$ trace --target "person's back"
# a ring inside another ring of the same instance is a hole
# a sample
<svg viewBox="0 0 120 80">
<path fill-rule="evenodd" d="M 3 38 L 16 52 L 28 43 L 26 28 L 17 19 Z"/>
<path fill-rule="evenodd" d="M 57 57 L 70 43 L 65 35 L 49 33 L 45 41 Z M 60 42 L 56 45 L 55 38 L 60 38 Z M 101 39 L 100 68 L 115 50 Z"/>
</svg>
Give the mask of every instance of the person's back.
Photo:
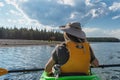
<svg viewBox="0 0 120 80">
<path fill-rule="evenodd" d="M 69 52 L 69 58 L 67 62 L 65 64 L 61 65 L 61 73 L 83 73 L 88 74 L 89 67 L 90 63 L 90 55 L 89 44 L 87 42 L 81 43 L 76 43 L 72 41 L 68 41 L 67 43 L 66 41 L 66 46 Z"/>
</svg>

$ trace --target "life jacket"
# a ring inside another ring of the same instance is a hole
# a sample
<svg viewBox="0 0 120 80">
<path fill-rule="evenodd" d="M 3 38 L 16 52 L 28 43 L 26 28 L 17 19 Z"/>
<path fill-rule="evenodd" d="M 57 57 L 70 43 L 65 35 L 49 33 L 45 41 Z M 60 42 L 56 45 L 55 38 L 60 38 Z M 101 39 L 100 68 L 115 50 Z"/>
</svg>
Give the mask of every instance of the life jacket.
<svg viewBox="0 0 120 80">
<path fill-rule="evenodd" d="M 65 64 L 61 65 L 60 69 L 62 73 L 83 73 L 88 74 L 90 63 L 90 54 L 89 43 L 87 42 L 80 43 L 76 43 L 71 41 L 67 41 L 69 42 L 66 42 L 66 48 L 68 49 L 69 53 L 69 58 L 67 62 Z"/>
</svg>

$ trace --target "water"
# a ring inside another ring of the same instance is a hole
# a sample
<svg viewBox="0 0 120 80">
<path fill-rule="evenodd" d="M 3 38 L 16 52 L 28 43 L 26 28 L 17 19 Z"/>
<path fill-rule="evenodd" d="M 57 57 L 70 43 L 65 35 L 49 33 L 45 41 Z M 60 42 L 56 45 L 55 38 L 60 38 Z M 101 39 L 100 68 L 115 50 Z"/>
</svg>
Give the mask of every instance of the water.
<svg viewBox="0 0 120 80">
<path fill-rule="evenodd" d="M 4 68 L 9 70 L 18 69 L 25 69 L 40 68 L 44 68 L 45 65 L 48 59 L 50 58 L 51 52 L 54 48 L 53 46 L 46 45 L 42 45 L 38 46 L 39 45 L 35 46 L 29 46 L 13 47 L 0 47 L 0 68 Z M 97 58 L 99 59 L 100 64 L 119 64 L 120 62 L 120 43 L 91 43 L 91 45 Z M 43 72 L 41 71 L 37 72 L 33 72 L 17 73 L 11 73 L 1 76 L 0 75 L 0 80 L 39 80 L 41 73 Z M 120 80 L 120 67 L 116 67 L 112 68 L 103 68 L 105 69 L 97 68 L 93 68 L 92 71 L 93 71 L 99 75 L 102 79 L 103 80 Z"/>
<path fill-rule="evenodd" d="M 94 49 L 94 52 L 100 63 L 101 64 L 120 64 L 120 43 L 93 43 L 91 44 L 93 49 Z M 105 69 L 99 68 L 100 69 L 96 68 L 98 69 L 94 69 L 92 70 L 99 74 L 100 77 L 101 75 L 102 80 L 120 80 L 120 67 L 113 67 L 115 68 L 111 67 L 112 68 L 108 67 L 110 68 L 103 68 Z"/>
</svg>

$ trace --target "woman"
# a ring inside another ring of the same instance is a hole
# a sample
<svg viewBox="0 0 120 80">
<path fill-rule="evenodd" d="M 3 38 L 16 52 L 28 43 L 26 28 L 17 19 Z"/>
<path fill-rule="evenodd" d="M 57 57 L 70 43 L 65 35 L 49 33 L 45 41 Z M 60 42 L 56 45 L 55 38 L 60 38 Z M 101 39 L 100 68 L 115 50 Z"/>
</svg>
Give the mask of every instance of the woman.
<svg viewBox="0 0 120 80">
<path fill-rule="evenodd" d="M 64 36 L 65 42 L 61 43 L 62 44 L 55 46 L 57 47 L 53 50 L 52 55 L 52 56 L 49 60 L 45 67 L 45 71 L 49 74 L 48 75 L 52 73 L 52 69 L 56 64 L 59 65 L 60 65 L 60 72 L 61 76 L 63 74 L 67 75 L 65 74 L 70 74 L 74 75 L 72 74 L 78 75 L 76 74 L 80 75 L 81 73 L 87 75 L 89 74 L 90 65 L 92 65 L 96 67 L 99 66 L 99 63 L 93 52 L 93 50 L 91 48 L 89 43 L 87 42 L 86 37 L 84 32 L 82 31 L 81 26 L 79 22 L 75 22 L 73 23 L 69 23 L 65 26 L 61 26 L 60 28 L 63 32 L 64 30 Z"/>
</svg>

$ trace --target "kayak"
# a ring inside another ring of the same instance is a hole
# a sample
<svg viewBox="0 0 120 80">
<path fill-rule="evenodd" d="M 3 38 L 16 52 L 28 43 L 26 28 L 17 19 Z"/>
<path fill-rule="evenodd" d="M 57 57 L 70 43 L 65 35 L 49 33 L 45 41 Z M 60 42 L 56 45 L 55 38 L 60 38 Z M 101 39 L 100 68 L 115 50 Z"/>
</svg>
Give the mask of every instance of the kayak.
<svg viewBox="0 0 120 80">
<path fill-rule="evenodd" d="M 102 80 L 95 74 L 94 74 L 86 76 L 64 76 L 57 78 L 53 76 L 47 76 L 47 73 L 44 71 L 41 76 L 40 80 Z"/>
</svg>

